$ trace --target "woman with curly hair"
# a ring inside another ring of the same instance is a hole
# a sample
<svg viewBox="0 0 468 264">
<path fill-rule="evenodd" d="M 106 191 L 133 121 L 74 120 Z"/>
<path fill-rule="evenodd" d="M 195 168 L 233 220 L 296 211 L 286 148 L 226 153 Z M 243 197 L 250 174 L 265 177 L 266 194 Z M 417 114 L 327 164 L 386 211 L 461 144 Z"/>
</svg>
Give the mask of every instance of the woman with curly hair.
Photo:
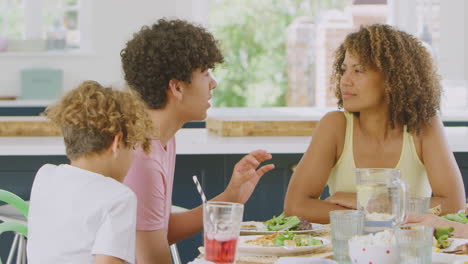
<svg viewBox="0 0 468 264">
<path fill-rule="evenodd" d="M 202 230 L 202 206 L 182 213 L 170 213 L 176 154 L 175 149 L 175 135 L 185 122 L 205 119 L 207 110 L 210 106 L 211 91 L 218 85 L 210 73 L 216 63 L 223 63 L 223 57 L 213 36 L 203 28 L 181 20 L 170 20 L 162 19 L 150 26 L 145 26 L 133 36 L 122 51 L 121 56 L 125 79 L 131 88 L 139 93 L 148 106 L 147 110 L 154 122 L 159 125 L 160 136 L 158 140 L 153 140 L 151 153 L 136 152 L 134 161 L 124 183 L 134 191 L 138 198 L 137 239 L 136 254 L 138 263 L 171 263 L 169 244 L 191 237 Z M 257 168 L 261 162 L 271 159 L 271 155 L 264 150 L 257 150 L 244 157 L 236 164 L 230 181 L 224 192 L 212 200 L 245 203 L 251 195 L 261 177 L 275 166 L 270 164 Z"/>
<path fill-rule="evenodd" d="M 376 24 L 362 28 L 357 32 L 348 35 L 336 52 L 332 76 L 339 107 L 345 110 L 327 113 L 321 120 L 308 148 L 298 165 L 290 181 L 285 202 L 285 210 L 288 215 L 296 215 L 304 217 L 313 222 L 327 223 L 329 220 L 328 211 L 351 208 L 356 209 L 355 168 L 396 168 L 401 170 L 403 180 L 408 184 L 410 195 L 428 197 L 432 194 L 431 207 L 441 204 L 443 213 L 455 212 L 464 207 L 465 195 L 464 186 L 459 169 L 445 137 L 444 128 L 438 113 L 440 106 L 441 88 L 439 78 L 435 71 L 431 57 L 421 42 L 414 37 L 387 25 Z M 325 201 L 318 199 L 327 183 L 331 196 Z"/>
<path fill-rule="evenodd" d="M 132 161 L 134 147 L 141 147 L 144 151 L 149 152 L 154 127 L 146 112 L 144 103 L 134 94 L 102 87 L 98 82 L 86 81 L 77 88 L 66 94 L 58 103 L 47 108 L 45 114 L 50 121 L 61 129 L 64 139 L 67 157 L 72 161 L 70 165 L 63 164 L 58 166 L 49 164 L 42 166 L 37 173 L 32 188 L 28 222 L 29 233 L 27 249 L 28 263 L 135 263 L 135 229 L 137 200 L 133 192 L 122 183 Z"/>
</svg>

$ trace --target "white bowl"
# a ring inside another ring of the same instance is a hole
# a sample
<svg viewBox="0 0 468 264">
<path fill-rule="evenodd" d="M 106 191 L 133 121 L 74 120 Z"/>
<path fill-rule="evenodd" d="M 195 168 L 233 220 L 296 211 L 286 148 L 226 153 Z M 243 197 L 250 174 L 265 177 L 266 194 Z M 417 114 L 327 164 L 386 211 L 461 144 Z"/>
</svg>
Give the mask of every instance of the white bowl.
<svg viewBox="0 0 468 264">
<path fill-rule="evenodd" d="M 355 241 L 349 240 L 349 255 L 352 263 L 361 264 L 398 264 L 399 255 L 398 253 L 398 249 L 396 245 L 390 245 L 386 246 L 380 245 L 370 245 L 364 244 L 359 241 Z"/>
</svg>

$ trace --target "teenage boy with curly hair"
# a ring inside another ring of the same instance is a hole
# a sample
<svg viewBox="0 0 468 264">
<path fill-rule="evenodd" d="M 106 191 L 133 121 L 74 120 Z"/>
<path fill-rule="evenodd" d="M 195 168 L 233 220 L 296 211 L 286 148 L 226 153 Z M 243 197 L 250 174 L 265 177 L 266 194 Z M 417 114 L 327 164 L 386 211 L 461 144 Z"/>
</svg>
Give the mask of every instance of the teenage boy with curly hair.
<svg viewBox="0 0 468 264">
<path fill-rule="evenodd" d="M 211 91 L 218 85 L 210 73 L 216 63 L 223 63 L 223 57 L 218 47 L 218 43 L 206 29 L 181 20 L 168 20 L 162 19 L 150 26 L 145 26 L 133 36 L 122 51 L 121 56 L 125 78 L 130 87 L 139 93 L 148 106 L 147 110 L 153 121 L 159 125 L 160 136 L 159 140 L 153 140 L 151 153 L 147 155 L 140 151 L 136 152 L 134 161 L 124 182 L 136 193 L 138 200 L 136 251 L 138 263 L 171 263 L 169 245 L 194 235 L 202 230 L 202 207 L 200 206 L 187 212 L 174 214 L 170 212 L 176 155 L 175 150 L 175 135 L 185 122 L 205 119 L 207 110 L 210 106 Z M 245 156 L 235 165 L 231 180 L 223 193 L 220 194 L 212 200 L 244 203 L 248 200 L 261 177 L 267 172 L 274 168 L 273 163 L 257 168 L 261 162 L 271 159 L 271 155 L 263 150 L 257 150 Z"/>
<path fill-rule="evenodd" d="M 28 263 L 37 263 L 135 263 L 135 246 L 136 198 L 133 192 L 122 183 L 132 161 L 134 148 L 141 147 L 142 151 L 148 152 L 150 147 L 153 125 L 146 112 L 144 103 L 134 94 L 102 87 L 98 82 L 86 81 L 63 97 L 58 103 L 47 108 L 45 114 L 54 124 L 61 128 L 70 165 L 63 164 L 58 166 L 49 164 L 42 166 L 36 174 L 32 189 L 28 222 L 29 234 L 27 249 Z"/>
</svg>

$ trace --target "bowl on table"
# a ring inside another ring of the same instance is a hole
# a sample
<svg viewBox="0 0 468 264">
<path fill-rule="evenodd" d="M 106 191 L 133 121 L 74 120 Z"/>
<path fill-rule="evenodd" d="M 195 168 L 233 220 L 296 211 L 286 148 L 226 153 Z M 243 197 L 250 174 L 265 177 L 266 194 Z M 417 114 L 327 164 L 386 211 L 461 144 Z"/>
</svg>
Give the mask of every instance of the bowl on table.
<svg viewBox="0 0 468 264">
<path fill-rule="evenodd" d="M 398 264 L 398 249 L 396 245 L 382 246 L 384 245 L 365 245 L 358 243 L 350 241 L 349 246 L 349 255 L 352 263 L 361 264 L 368 264 L 372 263 L 377 264 Z"/>
<path fill-rule="evenodd" d="M 384 231 L 379 233 L 362 236 L 356 236 L 349 240 L 349 254 L 351 263 L 362 264 L 398 264 L 399 260 L 399 250 L 394 237 L 393 232 L 388 231 Z"/>
</svg>

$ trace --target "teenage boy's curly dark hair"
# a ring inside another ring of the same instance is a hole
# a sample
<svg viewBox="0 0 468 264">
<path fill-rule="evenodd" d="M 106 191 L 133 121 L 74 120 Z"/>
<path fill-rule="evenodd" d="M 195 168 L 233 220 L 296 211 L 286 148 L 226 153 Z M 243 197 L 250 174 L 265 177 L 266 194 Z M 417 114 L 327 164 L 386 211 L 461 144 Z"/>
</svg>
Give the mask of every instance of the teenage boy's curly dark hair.
<svg viewBox="0 0 468 264">
<path fill-rule="evenodd" d="M 135 33 L 132 39 L 126 43 L 126 47 L 121 52 L 121 58 L 125 79 L 131 88 L 137 91 L 150 109 L 159 109 L 164 107 L 167 103 L 166 92 L 170 80 L 174 79 L 190 83 L 192 72 L 196 69 L 206 70 L 214 68 L 216 63 L 222 63 L 224 59 L 218 47 L 218 43 L 211 34 L 205 29 L 182 20 L 172 20 L 160 19 L 158 22 L 150 26 L 143 26 L 139 32 Z"/>
</svg>

